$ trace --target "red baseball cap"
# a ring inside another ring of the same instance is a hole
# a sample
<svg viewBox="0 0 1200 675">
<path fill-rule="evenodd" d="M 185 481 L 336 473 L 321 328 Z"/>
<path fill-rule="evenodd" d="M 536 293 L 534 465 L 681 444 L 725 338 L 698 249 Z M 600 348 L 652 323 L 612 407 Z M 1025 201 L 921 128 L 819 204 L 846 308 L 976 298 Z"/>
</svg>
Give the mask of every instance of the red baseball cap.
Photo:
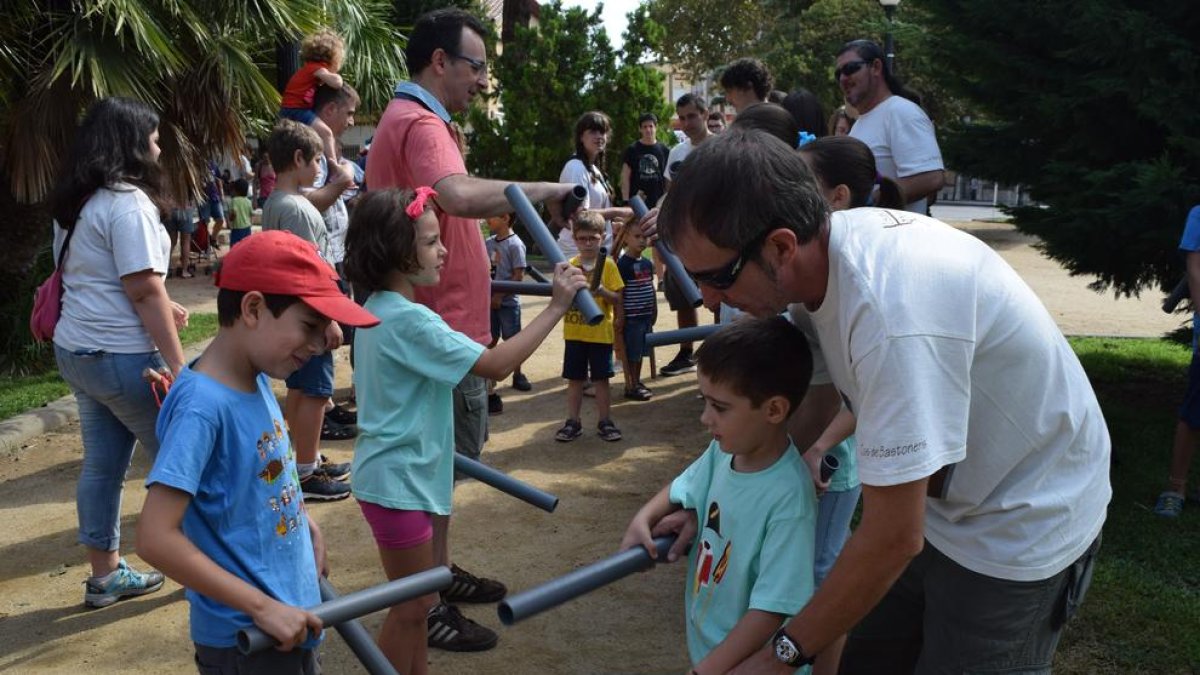
<svg viewBox="0 0 1200 675">
<path fill-rule="evenodd" d="M 319 256 L 315 245 L 290 232 L 281 230 L 269 230 L 248 237 L 231 247 L 214 273 L 214 284 L 219 288 L 245 292 L 254 291 L 269 294 L 296 296 L 323 316 L 347 325 L 359 327 L 370 327 L 380 324 L 379 319 L 342 293 L 338 285 L 338 276 L 332 267 Z"/>
</svg>

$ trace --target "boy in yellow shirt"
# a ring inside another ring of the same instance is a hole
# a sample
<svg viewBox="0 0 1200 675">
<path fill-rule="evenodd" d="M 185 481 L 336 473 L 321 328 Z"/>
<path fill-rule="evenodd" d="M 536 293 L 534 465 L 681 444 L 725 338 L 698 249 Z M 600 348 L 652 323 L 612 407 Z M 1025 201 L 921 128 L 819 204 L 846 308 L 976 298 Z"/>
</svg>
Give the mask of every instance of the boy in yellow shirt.
<svg viewBox="0 0 1200 675">
<path fill-rule="evenodd" d="M 598 434 L 604 441 L 619 441 L 622 434 L 610 418 L 611 398 L 609 379 L 613 376 L 614 310 L 620 316 L 621 291 L 624 285 L 617 266 L 611 257 L 605 257 L 600 283 L 593 293 L 604 315 L 603 320 L 595 325 L 588 325 L 579 311 L 574 307 L 564 316 L 563 329 L 565 341 L 563 377 L 568 380 L 567 396 L 568 418 L 563 427 L 556 432 L 555 439 L 561 442 L 573 441 L 583 435 L 580 417 L 584 387 L 589 378 L 593 384 L 598 417 Z M 581 268 L 592 279 L 605 230 L 604 219 L 597 212 L 583 211 L 575 217 L 572 232 L 579 254 L 570 261 L 571 265 Z"/>
</svg>

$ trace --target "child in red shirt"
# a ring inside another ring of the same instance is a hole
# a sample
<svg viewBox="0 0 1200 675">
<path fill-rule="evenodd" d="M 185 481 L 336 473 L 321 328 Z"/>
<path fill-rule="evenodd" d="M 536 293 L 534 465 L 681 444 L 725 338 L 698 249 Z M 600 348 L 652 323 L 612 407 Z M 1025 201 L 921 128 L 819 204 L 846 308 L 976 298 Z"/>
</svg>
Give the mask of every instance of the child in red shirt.
<svg viewBox="0 0 1200 675">
<path fill-rule="evenodd" d="M 345 52 L 344 41 L 335 31 L 323 28 L 308 36 L 301 43 L 300 55 L 305 64 L 289 79 L 282 96 L 280 117 L 291 119 L 312 127 L 320 137 L 324 154 L 330 163 L 337 163 L 335 140 L 332 130 L 318 117 L 312 107 L 316 88 L 322 84 L 337 90 L 342 88 L 343 80 L 338 73 L 343 63 Z"/>
</svg>

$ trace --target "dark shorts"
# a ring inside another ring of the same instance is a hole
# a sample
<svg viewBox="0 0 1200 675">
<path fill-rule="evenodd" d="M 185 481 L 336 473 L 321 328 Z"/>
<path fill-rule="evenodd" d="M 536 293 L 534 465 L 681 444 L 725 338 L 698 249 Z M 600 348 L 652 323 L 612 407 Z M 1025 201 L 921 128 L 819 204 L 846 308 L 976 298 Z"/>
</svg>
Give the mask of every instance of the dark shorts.
<svg viewBox="0 0 1200 675">
<path fill-rule="evenodd" d="M 190 235 L 194 233 L 196 229 L 196 223 L 195 212 L 189 208 L 172 209 L 163 223 L 168 232 L 172 234 L 179 233 Z"/>
<path fill-rule="evenodd" d="M 491 333 L 493 341 L 501 338 L 508 340 L 518 333 L 521 328 L 521 305 L 503 306 L 498 309 L 492 309 L 490 314 L 491 318 Z"/>
<path fill-rule="evenodd" d="M 243 655 L 237 647 L 222 648 L 210 647 L 194 643 L 194 661 L 200 675 L 320 675 L 322 671 L 319 656 L 316 649 L 296 649 L 286 652 L 282 652 L 275 649 L 267 649 L 251 655 Z"/>
<path fill-rule="evenodd" d="M 653 317 L 646 316 L 644 317 L 626 317 L 623 332 L 624 343 L 627 362 L 632 363 L 642 360 L 647 353 L 646 342 L 646 335 L 651 332 Z"/>
<path fill-rule="evenodd" d="M 252 231 L 252 227 L 246 227 L 244 228 L 235 228 L 230 231 L 230 247 L 242 240 L 251 235 Z"/>
<path fill-rule="evenodd" d="M 662 276 L 664 295 L 668 302 L 669 308 L 673 311 L 681 311 L 694 309 L 693 304 L 689 303 L 685 295 L 670 273 L 669 269 L 665 268 Z"/>
<path fill-rule="evenodd" d="M 282 108 L 279 113 L 279 117 L 296 121 L 308 126 L 312 126 L 313 121 L 318 117 L 312 109 Z"/>
<path fill-rule="evenodd" d="M 207 222 L 210 218 L 219 221 L 224 220 L 225 215 L 222 201 L 219 199 L 215 200 L 206 200 L 199 203 L 198 208 L 198 220 L 202 222 Z"/>
<path fill-rule="evenodd" d="M 299 389 L 305 396 L 326 398 L 333 395 L 334 372 L 332 351 L 326 351 L 311 358 L 299 369 L 290 375 L 285 381 L 288 389 Z"/>
<path fill-rule="evenodd" d="M 565 379 L 582 381 L 588 379 L 597 380 L 607 380 L 613 376 L 612 362 L 613 344 L 595 343 L 572 340 L 567 340 L 565 344 L 563 368 L 562 375 Z"/>
<path fill-rule="evenodd" d="M 1054 655 L 1062 629 L 1081 604 L 1089 586 L 1100 541 L 1099 536 L 1081 557 L 1061 572 L 1043 581 L 1022 582 L 999 579 L 972 572 L 949 559 L 926 541 L 923 551 L 912 561 L 878 605 L 849 633 L 839 673 L 861 674 L 894 673 L 991 673 L 1050 674 Z"/>
<path fill-rule="evenodd" d="M 1200 430 L 1200 354 L 1194 352 L 1189 369 L 1187 390 L 1182 404 L 1179 411 L 1179 419 L 1185 423 L 1188 427 L 1194 430 Z"/>
</svg>

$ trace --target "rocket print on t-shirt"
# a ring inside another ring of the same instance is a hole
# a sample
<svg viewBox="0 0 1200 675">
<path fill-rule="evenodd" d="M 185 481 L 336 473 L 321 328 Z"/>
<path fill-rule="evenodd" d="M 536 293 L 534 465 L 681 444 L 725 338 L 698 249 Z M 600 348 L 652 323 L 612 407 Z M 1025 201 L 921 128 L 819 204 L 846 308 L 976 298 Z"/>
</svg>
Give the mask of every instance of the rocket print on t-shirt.
<svg viewBox="0 0 1200 675">
<path fill-rule="evenodd" d="M 700 536 L 699 550 L 693 575 L 692 591 L 693 595 L 692 609 L 693 619 L 696 623 L 701 623 L 728 567 L 731 551 L 732 541 L 721 534 L 720 527 L 720 505 L 714 501 L 709 504 L 704 528 Z"/>
<path fill-rule="evenodd" d="M 280 421 L 276 419 L 273 423 L 273 429 L 262 433 L 256 441 L 257 454 L 261 462 L 257 477 L 268 487 L 269 495 L 265 500 L 263 505 L 272 515 L 275 534 L 283 538 L 303 523 L 302 501 L 299 497 L 298 478 L 294 464 L 294 454 Z"/>
</svg>

